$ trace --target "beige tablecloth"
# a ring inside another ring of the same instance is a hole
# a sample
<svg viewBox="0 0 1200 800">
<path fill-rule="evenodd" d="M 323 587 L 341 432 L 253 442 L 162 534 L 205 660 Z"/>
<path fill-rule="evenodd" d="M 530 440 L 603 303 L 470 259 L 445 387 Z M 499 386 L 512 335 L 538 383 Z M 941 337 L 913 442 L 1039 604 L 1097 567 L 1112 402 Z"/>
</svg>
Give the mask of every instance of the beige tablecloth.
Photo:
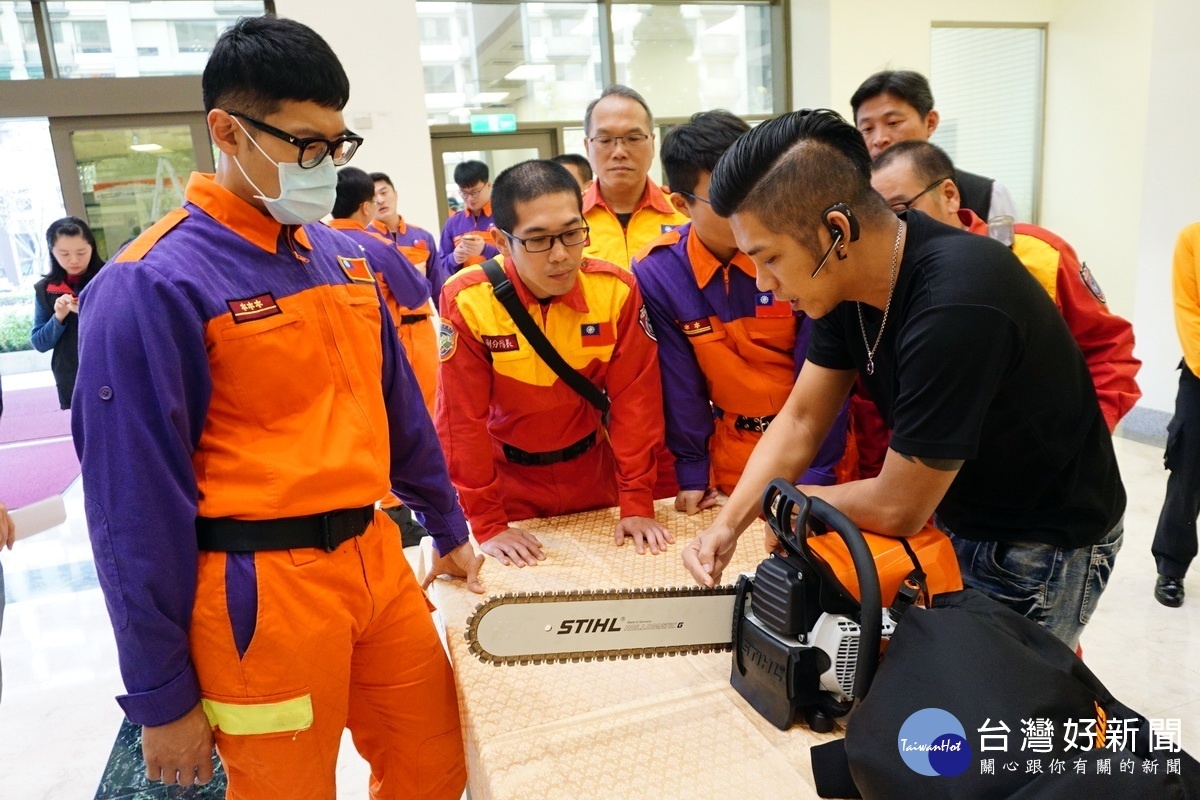
<svg viewBox="0 0 1200 800">
<path fill-rule="evenodd" d="M 764 797 L 815 798 L 808 747 L 835 737 L 812 733 L 802 724 L 782 733 L 761 718 L 729 685 L 731 655 L 719 653 L 640 660 L 513 666 L 486 666 L 469 653 L 464 637 L 466 619 L 483 598 L 467 591 L 462 582 L 434 581 L 430 594 L 444 618 L 458 685 L 473 800 L 603 799 Z M 482 575 L 488 593 L 694 585 L 681 563 L 681 548 L 716 515 L 714 509 L 689 518 L 660 501 L 656 514 L 677 539 L 666 555 L 639 555 L 631 544 L 618 548 L 611 542 L 618 511 L 612 509 L 522 523 L 543 542 L 548 557 L 535 568 L 504 567 L 489 557 Z M 757 524 L 744 536 L 724 579 L 731 582 L 740 571 L 753 569 L 763 557 L 761 526 Z"/>
</svg>

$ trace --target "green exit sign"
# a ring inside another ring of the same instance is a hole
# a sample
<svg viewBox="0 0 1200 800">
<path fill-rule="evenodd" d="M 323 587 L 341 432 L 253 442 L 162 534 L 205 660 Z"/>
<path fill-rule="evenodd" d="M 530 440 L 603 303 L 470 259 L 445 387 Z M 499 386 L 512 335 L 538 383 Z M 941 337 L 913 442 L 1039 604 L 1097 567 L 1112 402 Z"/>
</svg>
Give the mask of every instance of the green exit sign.
<svg viewBox="0 0 1200 800">
<path fill-rule="evenodd" d="M 485 115 L 470 115 L 470 129 L 472 133 L 504 133 L 516 131 L 516 114 L 487 114 Z"/>
</svg>

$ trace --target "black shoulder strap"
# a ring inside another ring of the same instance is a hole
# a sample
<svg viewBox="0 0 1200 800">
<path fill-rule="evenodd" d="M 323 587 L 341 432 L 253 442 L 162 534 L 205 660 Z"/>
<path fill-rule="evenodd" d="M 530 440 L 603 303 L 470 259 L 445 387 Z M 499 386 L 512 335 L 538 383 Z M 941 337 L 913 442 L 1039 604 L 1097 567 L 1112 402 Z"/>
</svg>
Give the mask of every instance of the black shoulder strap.
<svg viewBox="0 0 1200 800">
<path fill-rule="evenodd" d="M 608 413 L 611 404 L 609 398 L 587 378 L 573 368 L 564 360 L 534 321 L 518 298 L 514 287 L 497 260 L 493 258 L 480 265 L 492 284 L 494 295 L 504 307 L 536 353 L 568 386 L 604 414 Z"/>
</svg>

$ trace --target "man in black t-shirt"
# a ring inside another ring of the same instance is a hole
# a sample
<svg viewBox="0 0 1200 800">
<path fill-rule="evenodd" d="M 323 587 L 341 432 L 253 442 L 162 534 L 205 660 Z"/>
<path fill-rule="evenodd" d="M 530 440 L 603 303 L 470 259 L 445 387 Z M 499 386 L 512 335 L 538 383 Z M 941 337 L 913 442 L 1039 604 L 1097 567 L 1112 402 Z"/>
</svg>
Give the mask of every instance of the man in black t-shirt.
<svg viewBox="0 0 1200 800">
<path fill-rule="evenodd" d="M 1084 359 L 1052 301 L 1007 248 L 994 241 L 945 226 L 915 211 L 895 215 L 871 186 L 870 158 L 860 135 L 834 112 L 805 110 L 771 120 L 748 133 L 725 154 L 711 177 L 710 198 L 717 213 L 730 217 L 737 244 L 758 266 L 758 284 L 817 320 L 805 363 L 787 404 L 758 444 L 737 487 L 717 519 L 684 550 L 685 564 L 701 584 L 718 581 L 740 533 L 757 515 L 762 490 L 777 475 L 793 479 L 804 471 L 858 374 L 862 377 L 894 434 L 881 473 L 874 478 L 828 487 L 801 487 L 835 505 L 865 530 L 901 537 L 916 533 L 934 512 L 954 543 L 966 583 L 1009 605 L 1075 646 L 1105 584 L 1121 542 L 1125 496 L 1111 442 Z"/>
</svg>

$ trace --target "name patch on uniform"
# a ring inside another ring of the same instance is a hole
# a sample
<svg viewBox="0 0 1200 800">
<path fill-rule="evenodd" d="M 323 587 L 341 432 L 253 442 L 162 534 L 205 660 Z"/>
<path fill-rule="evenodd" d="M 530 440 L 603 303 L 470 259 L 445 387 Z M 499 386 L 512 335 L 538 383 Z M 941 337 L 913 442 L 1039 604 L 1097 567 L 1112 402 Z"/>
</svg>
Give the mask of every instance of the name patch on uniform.
<svg viewBox="0 0 1200 800">
<path fill-rule="evenodd" d="M 706 317 L 689 321 L 681 322 L 680 327 L 683 333 L 689 336 L 697 336 L 713 332 L 713 328 L 709 318 Z"/>
<path fill-rule="evenodd" d="M 518 339 L 515 333 L 508 335 L 498 335 L 494 336 L 486 335 L 481 335 L 481 339 L 484 345 L 492 352 L 511 352 L 519 349 Z"/>
<path fill-rule="evenodd" d="M 756 294 L 756 307 L 755 314 L 756 318 L 787 318 L 793 315 L 792 309 L 788 303 L 779 302 L 771 292 L 764 292 Z"/>
<path fill-rule="evenodd" d="M 457 342 L 457 333 L 451 323 L 442 318 L 439 322 L 438 340 L 440 361 L 446 361 L 451 358 L 456 350 Z"/>
<path fill-rule="evenodd" d="M 240 324 L 281 314 L 282 312 L 271 293 L 266 293 L 246 299 L 226 301 L 232 313 L 235 324 Z"/>
<path fill-rule="evenodd" d="M 366 258 L 352 258 L 341 256 L 337 257 L 339 265 L 348 278 L 353 282 L 362 283 L 374 283 L 374 278 L 371 272 L 368 264 Z"/>
<path fill-rule="evenodd" d="M 581 334 L 581 341 L 584 346 L 605 346 L 615 344 L 615 335 L 611 321 L 583 323 L 580 330 Z"/>
<path fill-rule="evenodd" d="M 1090 271 L 1085 262 L 1079 273 L 1081 278 L 1088 289 L 1096 298 L 1100 302 L 1106 304 L 1106 298 L 1098 282 Z"/>
</svg>

